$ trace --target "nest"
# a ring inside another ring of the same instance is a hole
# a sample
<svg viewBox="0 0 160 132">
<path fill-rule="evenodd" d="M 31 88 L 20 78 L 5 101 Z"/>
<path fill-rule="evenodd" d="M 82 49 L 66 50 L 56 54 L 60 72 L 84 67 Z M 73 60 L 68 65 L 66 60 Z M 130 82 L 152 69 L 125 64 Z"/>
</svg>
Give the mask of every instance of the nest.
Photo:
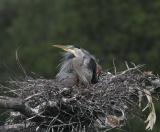
<svg viewBox="0 0 160 132">
<path fill-rule="evenodd" d="M 147 118 L 146 123 L 148 123 L 146 129 L 152 129 L 156 119 L 154 107 L 151 94 L 159 87 L 154 82 L 160 78 L 149 72 L 144 73 L 140 71 L 140 66 L 136 66 L 114 75 L 108 72 L 103 72 L 99 79 L 98 83 L 85 87 L 82 85 L 71 87 L 66 87 L 59 82 L 55 79 L 51 80 L 43 79 L 32 79 L 34 78 L 13 81 L 9 81 L 5 86 L 11 90 L 5 90 L 13 99 L 19 99 L 15 101 L 21 101 L 20 105 L 15 105 L 19 107 L 12 108 L 15 112 L 11 112 L 10 117 L 6 122 L 5 125 L 21 124 L 25 124 L 25 128 L 20 130 L 30 132 L 28 131 L 63 132 L 94 132 L 103 130 L 107 130 L 111 128 L 118 128 L 124 126 L 128 120 L 136 116 L 144 120 Z M 148 115 L 148 119 L 146 114 L 143 114 L 142 109 L 144 110 L 149 108 Z M 145 109 L 142 108 L 146 105 Z"/>
</svg>

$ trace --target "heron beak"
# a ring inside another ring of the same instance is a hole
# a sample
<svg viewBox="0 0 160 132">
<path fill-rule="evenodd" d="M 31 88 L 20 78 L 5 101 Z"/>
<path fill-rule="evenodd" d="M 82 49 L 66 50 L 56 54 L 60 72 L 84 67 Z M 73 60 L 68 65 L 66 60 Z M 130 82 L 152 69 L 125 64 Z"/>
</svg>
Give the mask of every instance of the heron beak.
<svg viewBox="0 0 160 132">
<path fill-rule="evenodd" d="M 68 46 L 62 45 L 53 45 L 53 46 L 64 50 L 66 51 L 70 50 L 66 47 Z"/>
<path fill-rule="evenodd" d="M 73 53 L 74 51 L 75 50 L 71 49 L 64 45 L 53 45 L 53 46 L 64 50 L 65 51 Z"/>
</svg>

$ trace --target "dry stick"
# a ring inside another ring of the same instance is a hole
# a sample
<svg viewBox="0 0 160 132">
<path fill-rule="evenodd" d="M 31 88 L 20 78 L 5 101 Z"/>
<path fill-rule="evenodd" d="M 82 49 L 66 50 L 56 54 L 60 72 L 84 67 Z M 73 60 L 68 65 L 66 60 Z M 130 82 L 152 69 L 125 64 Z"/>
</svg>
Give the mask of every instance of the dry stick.
<svg viewBox="0 0 160 132">
<path fill-rule="evenodd" d="M 0 126 L 0 132 L 13 132 L 11 131 L 15 132 L 19 132 L 23 129 L 29 126 L 29 124 L 15 124 L 13 125 L 8 125 Z M 26 127 L 26 125 L 27 125 L 27 126 Z"/>
<path fill-rule="evenodd" d="M 115 60 L 113 58 L 113 62 L 114 70 L 115 76 L 117 73 L 117 68 L 116 70 Z"/>
<path fill-rule="evenodd" d="M 18 55 L 18 53 L 19 47 L 16 51 L 16 58 L 18 66 L 19 66 L 23 73 L 24 73 L 25 77 L 27 77 L 27 74 L 24 68 L 20 62 Z"/>
<path fill-rule="evenodd" d="M 3 88 L 8 90 L 10 91 L 4 91 L 6 92 L 10 92 L 18 96 L 20 95 L 14 91 L 17 91 L 15 90 L 14 90 L 1 84 L 0 83 L 0 88 Z"/>
<path fill-rule="evenodd" d="M 125 61 L 125 64 L 128 70 L 131 68 L 129 67 L 127 61 Z"/>
<path fill-rule="evenodd" d="M 24 104 L 22 99 L 18 98 L 13 98 L 4 96 L 0 96 L 0 108 L 5 109 L 11 109 L 15 111 L 19 111 L 20 113 L 28 117 L 30 117 L 36 114 L 32 109 L 31 111 L 31 108 Z"/>
<path fill-rule="evenodd" d="M 54 123 L 56 119 L 57 119 L 60 114 L 59 114 L 51 120 L 46 131 L 47 132 L 49 132 L 51 128 L 52 123 Z"/>
<path fill-rule="evenodd" d="M 23 100 L 25 101 L 29 100 L 34 97 L 42 94 L 42 92 L 34 94 L 30 96 L 29 96 Z"/>
<path fill-rule="evenodd" d="M 144 66 L 145 65 L 137 65 L 136 67 L 130 68 L 126 70 L 119 74 L 117 75 L 122 75 L 127 73 L 127 72 L 136 70 Z"/>
</svg>

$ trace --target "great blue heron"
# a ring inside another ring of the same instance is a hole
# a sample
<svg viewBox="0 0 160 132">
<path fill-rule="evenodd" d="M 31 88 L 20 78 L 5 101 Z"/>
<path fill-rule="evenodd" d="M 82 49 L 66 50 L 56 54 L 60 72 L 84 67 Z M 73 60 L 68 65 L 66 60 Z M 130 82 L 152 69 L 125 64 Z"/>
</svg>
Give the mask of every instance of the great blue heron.
<svg viewBox="0 0 160 132">
<path fill-rule="evenodd" d="M 98 80 L 99 75 L 101 71 L 101 67 L 100 66 L 97 62 L 94 56 L 92 55 L 87 51 L 78 47 L 77 47 L 70 45 L 65 46 L 63 45 L 52 45 L 54 46 L 62 49 L 66 51 L 66 52 L 62 61 L 60 70 L 56 77 L 57 77 L 57 79 L 63 83 L 68 86 L 72 86 L 78 84 L 76 83 L 81 83 L 85 85 L 93 84 L 97 82 Z"/>
</svg>

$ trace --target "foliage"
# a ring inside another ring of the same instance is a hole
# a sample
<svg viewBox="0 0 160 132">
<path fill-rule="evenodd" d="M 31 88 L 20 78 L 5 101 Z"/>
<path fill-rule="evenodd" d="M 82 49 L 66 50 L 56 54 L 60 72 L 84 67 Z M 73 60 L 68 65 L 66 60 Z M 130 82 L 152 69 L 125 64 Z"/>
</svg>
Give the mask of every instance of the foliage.
<svg viewBox="0 0 160 132">
<path fill-rule="evenodd" d="M 0 0 L 0 54 L 0 72 L 1 74 L 0 79 L 5 81 L 9 77 L 13 78 L 18 76 L 20 72 L 22 73 L 16 64 L 15 53 L 19 47 L 19 58 L 24 68 L 28 73 L 32 71 L 37 74 L 39 74 L 49 78 L 54 78 L 57 70 L 57 67 L 60 57 L 59 51 L 51 47 L 52 44 L 77 44 L 95 54 L 99 59 L 104 69 L 113 70 L 113 61 L 114 59 L 116 64 L 121 70 L 124 66 L 123 63 L 125 60 L 134 62 L 135 63 L 147 64 L 147 69 L 151 69 L 156 73 L 160 73 L 160 63 L 159 59 L 160 55 L 159 53 L 160 49 L 160 26 L 159 22 L 160 10 L 160 1 L 156 0 L 152 1 L 148 0 L 141 0 L 137 1 L 131 0 L 126 1 L 118 0 L 77 0 L 79 1 L 72 0 L 68 1 L 64 0 L 29 0 L 25 1 L 17 0 Z"/>
</svg>

